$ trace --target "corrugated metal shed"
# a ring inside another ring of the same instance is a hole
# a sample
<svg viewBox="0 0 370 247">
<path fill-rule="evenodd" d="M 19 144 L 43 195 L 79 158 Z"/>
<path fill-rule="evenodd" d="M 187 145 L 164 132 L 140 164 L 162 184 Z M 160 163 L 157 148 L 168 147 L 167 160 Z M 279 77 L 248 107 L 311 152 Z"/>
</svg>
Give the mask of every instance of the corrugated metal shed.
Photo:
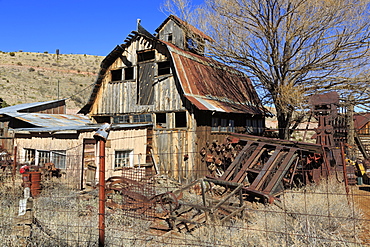
<svg viewBox="0 0 370 247">
<path fill-rule="evenodd" d="M 37 107 L 51 104 L 61 102 L 66 100 L 64 99 L 60 100 L 55 100 L 43 102 L 37 102 L 20 104 L 3 108 L 0 109 L 0 114 L 2 114 L 10 112 L 18 112 L 23 111 Z"/>
<path fill-rule="evenodd" d="M 8 112 L 2 114 L 4 114 L 17 119 L 28 123 L 38 127 L 55 127 L 76 126 L 85 125 L 91 123 L 88 117 L 79 115 L 56 114 L 31 113 Z"/>
</svg>

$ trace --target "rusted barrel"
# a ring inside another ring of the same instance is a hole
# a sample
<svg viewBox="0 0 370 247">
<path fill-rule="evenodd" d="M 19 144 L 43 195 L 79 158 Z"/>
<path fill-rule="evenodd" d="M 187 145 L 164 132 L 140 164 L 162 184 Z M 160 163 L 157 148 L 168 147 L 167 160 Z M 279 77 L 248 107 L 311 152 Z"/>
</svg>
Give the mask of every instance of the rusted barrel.
<svg viewBox="0 0 370 247">
<path fill-rule="evenodd" d="M 31 176 L 31 186 L 30 190 L 31 192 L 31 196 L 34 198 L 38 196 L 40 194 L 41 190 L 41 172 L 36 172 L 36 171 L 34 172 L 29 172 Z"/>
</svg>

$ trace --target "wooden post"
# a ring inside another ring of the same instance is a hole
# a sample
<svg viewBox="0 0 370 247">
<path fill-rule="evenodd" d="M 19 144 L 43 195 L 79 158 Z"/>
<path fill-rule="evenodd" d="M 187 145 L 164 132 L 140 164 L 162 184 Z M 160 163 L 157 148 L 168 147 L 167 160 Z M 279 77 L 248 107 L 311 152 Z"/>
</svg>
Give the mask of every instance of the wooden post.
<svg viewBox="0 0 370 247">
<path fill-rule="evenodd" d="M 350 96 L 348 101 L 347 104 L 347 129 L 348 133 L 347 138 L 347 142 L 349 146 L 348 151 L 348 158 L 352 159 L 353 161 L 354 157 L 355 153 L 354 154 L 355 141 L 355 137 L 354 118 L 354 113 L 353 96 Z"/>
</svg>

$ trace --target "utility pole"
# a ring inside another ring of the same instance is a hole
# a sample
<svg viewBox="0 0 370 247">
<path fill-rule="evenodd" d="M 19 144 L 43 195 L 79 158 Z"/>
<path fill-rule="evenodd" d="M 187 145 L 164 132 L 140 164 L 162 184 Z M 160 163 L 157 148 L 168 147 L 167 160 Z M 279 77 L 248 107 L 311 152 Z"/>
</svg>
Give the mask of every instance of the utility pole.
<svg viewBox="0 0 370 247">
<path fill-rule="evenodd" d="M 58 76 L 57 87 L 57 98 L 59 101 L 59 89 L 60 87 L 59 82 L 59 78 Z M 56 55 L 57 65 L 58 63 L 59 56 L 60 52 L 59 49 L 56 49 Z M 59 75 L 59 70 L 58 73 Z"/>
</svg>

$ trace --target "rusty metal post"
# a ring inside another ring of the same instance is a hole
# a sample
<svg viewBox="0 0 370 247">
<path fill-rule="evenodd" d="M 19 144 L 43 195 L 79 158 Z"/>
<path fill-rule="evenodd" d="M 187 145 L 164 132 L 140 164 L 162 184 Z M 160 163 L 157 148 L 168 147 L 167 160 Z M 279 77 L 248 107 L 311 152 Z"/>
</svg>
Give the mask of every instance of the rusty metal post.
<svg viewBox="0 0 370 247">
<path fill-rule="evenodd" d="M 343 174 L 345 185 L 345 186 L 347 197 L 349 196 L 349 191 L 348 182 L 347 171 L 345 159 L 345 153 L 344 146 L 343 142 L 340 143 L 341 153 L 343 169 Z"/>
<path fill-rule="evenodd" d="M 99 146 L 99 214 L 98 212 L 99 218 L 99 247 L 101 247 L 105 246 L 105 204 L 106 200 L 105 191 L 105 143 L 108 137 L 109 132 L 110 128 L 110 124 L 106 123 L 104 123 L 98 130 L 94 135 L 94 139 L 98 140 Z"/>
<path fill-rule="evenodd" d="M 105 244 L 105 141 L 101 138 L 100 137 L 99 144 L 99 247 L 103 247 Z"/>
</svg>

